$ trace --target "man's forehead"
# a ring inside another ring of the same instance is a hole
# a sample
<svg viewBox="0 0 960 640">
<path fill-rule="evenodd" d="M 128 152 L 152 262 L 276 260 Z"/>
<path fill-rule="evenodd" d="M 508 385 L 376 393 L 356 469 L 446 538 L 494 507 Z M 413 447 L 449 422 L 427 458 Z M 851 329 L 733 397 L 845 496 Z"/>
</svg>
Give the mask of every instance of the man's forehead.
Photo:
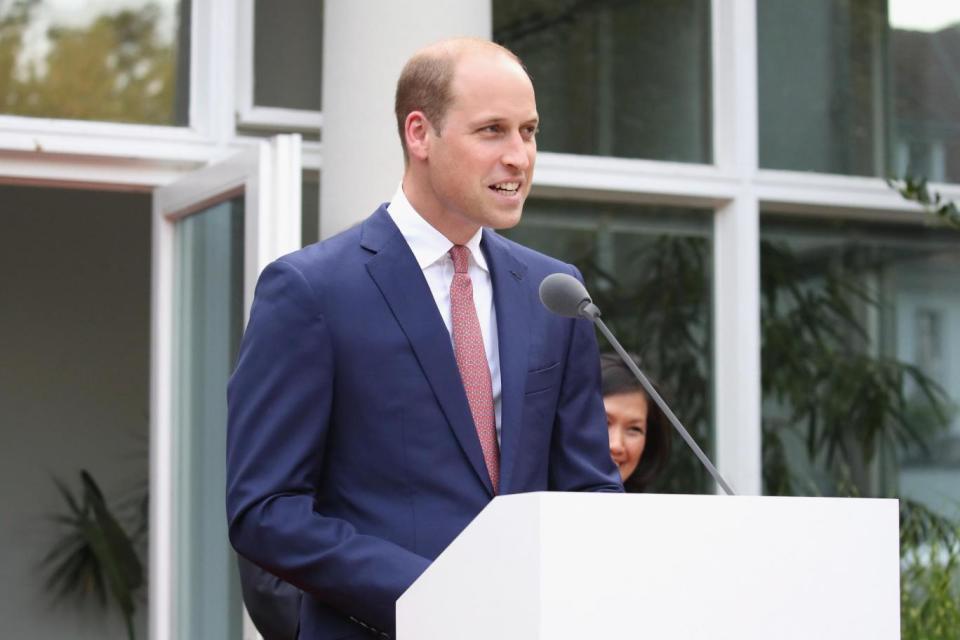
<svg viewBox="0 0 960 640">
<path fill-rule="evenodd" d="M 484 104 L 484 110 L 496 111 L 497 91 L 510 85 L 514 88 L 520 87 L 521 93 L 529 93 L 528 98 L 515 104 L 516 110 L 526 110 L 525 118 L 536 118 L 536 103 L 532 83 L 522 66 L 515 60 L 500 51 L 494 54 L 478 55 L 461 58 L 454 67 L 450 88 L 453 108 L 460 106 L 465 102 Z"/>
<path fill-rule="evenodd" d="M 521 75 L 529 79 L 520 62 L 507 51 L 499 48 L 486 47 L 481 45 L 475 45 L 464 48 L 453 55 L 453 68 L 454 80 L 459 76 L 489 72 L 506 72 Z"/>
<path fill-rule="evenodd" d="M 464 116 L 465 121 L 476 124 L 498 122 L 539 123 L 539 116 L 535 102 L 532 97 L 529 102 L 524 101 L 508 102 L 495 100 L 481 101 L 484 95 L 481 91 L 470 96 L 464 97 L 454 95 L 449 108 L 449 112 L 459 112 Z"/>
</svg>

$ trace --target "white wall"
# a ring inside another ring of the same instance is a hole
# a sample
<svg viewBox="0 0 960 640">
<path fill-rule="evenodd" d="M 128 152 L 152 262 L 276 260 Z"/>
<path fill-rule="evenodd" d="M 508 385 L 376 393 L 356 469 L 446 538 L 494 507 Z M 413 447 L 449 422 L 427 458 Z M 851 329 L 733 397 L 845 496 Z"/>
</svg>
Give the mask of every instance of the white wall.
<svg viewBox="0 0 960 640">
<path fill-rule="evenodd" d="M 147 480 L 150 257 L 150 200 L 147 194 L 114 194 L 21 187 L 0 187 L 0 506 L 0 637 L 11 638 L 90 640 L 127 637 L 118 616 L 106 622 L 95 604 L 82 614 L 69 604 L 52 605 L 44 591 L 39 562 L 57 535 L 49 516 L 66 510 L 52 480 L 55 475 L 74 487 L 79 485 L 79 469 L 89 469 L 109 499 L 131 494 Z M 140 616 L 137 638 L 146 638 L 144 616 Z"/>
<path fill-rule="evenodd" d="M 440 4 L 434 0 L 377 1 L 327 3 L 324 8 L 323 95 L 323 163 L 320 194 L 320 236 L 326 238 L 363 220 L 382 203 L 389 201 L 403 175 L 403 156 L 393 109 L 396 84 L 406 60 L 419 48 L 446 38 L 458 36 L 490 37 L 492 28 L 492 8 L 489 0 L 462 0 Z"/>
</svg>

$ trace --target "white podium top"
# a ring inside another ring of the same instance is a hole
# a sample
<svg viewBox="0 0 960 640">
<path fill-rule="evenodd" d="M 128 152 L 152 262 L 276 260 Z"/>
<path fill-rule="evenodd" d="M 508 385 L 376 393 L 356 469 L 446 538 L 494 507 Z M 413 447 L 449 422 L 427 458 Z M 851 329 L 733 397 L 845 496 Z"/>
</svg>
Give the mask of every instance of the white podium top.
<svg viewBox="0 0 960 640">
<path fill-rule="evenodd" d="M 398 601 L 398 640 L 590 640 L 598 638 L 716 639 L 894 640 L 899 638 L 899 514 L 896 500 L 703 496 L 697 495 L 539 493 L 497 497 Z"/>
</svg>

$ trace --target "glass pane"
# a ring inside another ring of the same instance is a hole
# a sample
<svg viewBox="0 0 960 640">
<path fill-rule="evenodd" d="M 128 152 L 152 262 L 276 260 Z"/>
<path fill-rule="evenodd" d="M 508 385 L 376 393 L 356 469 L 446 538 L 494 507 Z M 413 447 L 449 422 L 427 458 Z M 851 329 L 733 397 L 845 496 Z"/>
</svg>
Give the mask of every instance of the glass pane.
<svg viewBox="0 0 960 640">
<path fill-rule="evenodd" d="M 241 636 L 241 604 L 236 559 L 228 541 L 223 502 L 225 482 L 226 405 L 225 388 L 235 359 L 242 327 L 243 263 L 243 203 L 242 198 L 219 204 L 179 222 L 176 227 L 176 254 L 175 407 L 175 490 L 177 569 L 177 637 L 230 640 Z"/>
<path fill-rule="evenodd" d="M 305 177 L 302 182 L 301 201 L 301 245 L 306 246 L 319 241 L 319 219 L 320 185 L 318 176 Z"/>
<path fill-rule="evenodd" d="M 760 158 L 763 167 L 844 174 L 885 176 L 890 171 L 924 176 L 936 180 L 960 181 L 960 71 L 960 4 L 953 2 L 919 2 L 915 0 L 815 0 L 799 3 L 789 0 L 766 0 L 758 3 Z"/>
<path fill-rule="evenodd" d="M 187 125 L 189 110 L 189 1 L 167 0 L 93 0 L 81 3 L 62 0 L 11 0 L 0 4 L 0 113 L 38 117 L 170 125 Z"/>
<path fill-rule="evenodd" d="M 913 499 L 945 517 L 960 518 L 960 368 L 960 233 L 941 230 L 846 223 L 832 225 L 799 223 L 770 217 L 762 222 L 762 267 L 764 479 L 767 493 L 883 496 Z"/>
<path fill-rule="evenodd" d="M 494 0 L 494 39 L 515 51 L 524 61 L 534 81 L 542 126 L 538 139 L 540 150 L 570 153 L 708 163 L 712 161 L 710 3 L 703 0 L 640 0 L 608 2 Z"/>
<path fill-rule="evenodd" d="M 712 220 L 710 211 L 572 201 L 529 200 L 520 225 L 504 234 L 518 242 L 573 264 L 580 269 L 595 303 L 602 309 L 604 319 L 627 350 L 639 354 L 641 367 L 709 456 L 713 441 L 712 372 Z M 666 467 L 645 490 L 662 492 L 699 493 L 712 492 L 711 480 L 692 453 L 666 423 L 673 448 Z M 613 351 L 602 336 L 598 335 L 601 351 Z"/>
<path fill-rule="evenodd" d="M 281 2 L 257 0 L 255 4 L 254 29 L 254 105 L 321 111 L 323 7 L 323 0 L 285 0 Z"/>
</svg>

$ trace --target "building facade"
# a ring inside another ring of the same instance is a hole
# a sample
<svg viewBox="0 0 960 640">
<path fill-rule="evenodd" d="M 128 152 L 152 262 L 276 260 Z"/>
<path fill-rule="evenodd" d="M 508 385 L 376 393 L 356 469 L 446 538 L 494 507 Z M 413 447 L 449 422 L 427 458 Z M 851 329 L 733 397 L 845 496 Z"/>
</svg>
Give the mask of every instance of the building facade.
<svg viewBox="0 0 960 640">
<path fill-rule="evenodd" d="M 522 224 L 509 235 L 578 265 L 605 314 L 739 493 L 899 496 L 960 519 L 960 234 L 895 191 L 886 177 L 926 178 L 944 198 L 960 200 L 960 9 L 955 3 L 890 0 L 462 0 L 364 0 L 99 0 L 79 9 L 62 0 L 0 0 L 0 366 L 1 478 L 10 515 L 0 530 L 7 576 L 0 585 L 0 616 L 11 637 L 123 637 L 121 617 L 53 604 L 43 559 L 64 535 L 47 517 L 67 511 L 53 478 L 77 488 L 80 468 L 91 471 L 126 528 L 148 527 L 139 538 L 147 586 L 134 619 L 139 638 L 253 638 L 243 614 L 223 509 L 225 386 L 259 269 L 277 256 L 357 223 L 393 193 L 403 168 L 391 103 L 402 61 L 420 46 L 453 34 L 491 37 L 519 53 L 534 80 L 542 123 L 535 183 Z M 679 443 L 658 490 L 702 493 L 716 490 Z"/>
</svg>

